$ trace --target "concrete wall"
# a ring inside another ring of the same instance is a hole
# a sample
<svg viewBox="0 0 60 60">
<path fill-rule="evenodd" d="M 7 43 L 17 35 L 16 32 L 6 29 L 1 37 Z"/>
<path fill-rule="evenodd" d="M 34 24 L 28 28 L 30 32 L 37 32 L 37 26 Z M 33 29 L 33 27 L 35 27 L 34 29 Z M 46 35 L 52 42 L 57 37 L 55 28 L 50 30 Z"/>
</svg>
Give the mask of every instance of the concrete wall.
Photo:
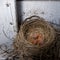
<svg viewBox="0 0 60 60">
<path fill-rule="evenodd" d="M 7 42 L 11 39 L 12 39 L 15 34 L 16 26 L 16 18 L 15 5 L 15 0 L 1 0 L 0 3 L 0 44 Z"/>
<path fill-rule="evenodd" d="M 19 21 L 22 19 L 22 20 L 26 20 L 24 19 L 30 16 L 35 15 L 42 17 L 48 21 L 52 22 L 57 25 L 58 25 L 60 29 L 60 1 L 17 1 L 17 8 Z M 23 18 L 21 18 L 21 17 L 22 17 Z"/>
<path fill-rule="evenodd" d="M 9 45 L 11 44 L 13 39 L 16 34 L 16 29 L 17 31 L 16 24 L 16 15 L 15 4 L 15 0 L 0 0 L 0 45 L 4 43 L 4 44 Z M 5 60 L 4 56 L 2 59 L 0 55 L 0 60 Z M 4 47 L 3 46 L 3 48 L 4 48 Z"/>
</svg>

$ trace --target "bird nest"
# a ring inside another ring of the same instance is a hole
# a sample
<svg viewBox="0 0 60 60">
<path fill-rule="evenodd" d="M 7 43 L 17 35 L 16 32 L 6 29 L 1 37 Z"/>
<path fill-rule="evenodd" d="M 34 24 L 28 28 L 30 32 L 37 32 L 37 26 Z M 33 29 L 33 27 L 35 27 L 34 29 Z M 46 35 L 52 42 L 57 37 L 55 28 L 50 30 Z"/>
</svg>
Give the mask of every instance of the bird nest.
<svg viewBox="0 0 60 60">
<path fill-rule="evenodd" d="M 45 48 L 49 46 L 54 40 L 55 36 L 55 31 L 53 27 L 46 21 L 44 20 L 46 19 L 41 18 L 38 16 L 32 16 L 28 18 L 27 18 L 22 24 L 20 28 L 19 32 L 16 37 L 14 41 L 14 47 L 16 51 L 16 53 L 17 51 L 19 55 L 20 53 L 20 58 L 22 54 L 23 56 L 23 54 L 27 56 L 36 55 L 40 52 L 41 48 Z"/>
</svg>

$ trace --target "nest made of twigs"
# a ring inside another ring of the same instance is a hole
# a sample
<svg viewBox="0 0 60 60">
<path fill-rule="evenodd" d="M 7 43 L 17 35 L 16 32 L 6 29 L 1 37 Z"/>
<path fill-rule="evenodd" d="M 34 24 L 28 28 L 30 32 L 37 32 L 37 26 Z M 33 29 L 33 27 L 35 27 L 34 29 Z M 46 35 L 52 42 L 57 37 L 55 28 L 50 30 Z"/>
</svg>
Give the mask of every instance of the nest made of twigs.
<svg viewBox="0 0 60 60">
<path fill-rule="evenodd" d="M 28 18 L 22 23 L 22 24 L 20 28 L 20 30 L 16 37 L 16 39 L 14 41 L 14 47 L 16 51 L 20 54 L 20 56 L 24 54 L 24 55 L 28 56 L 31 55 L 35 55 L 40 52 L 40 49 L 43 48 L 47 47 L 48 46 L 54 41 L 55 35 L 55 31 L 53 27 L 46 21 L 44 20 L 46 19 L 41 18 L 38 16 L 32 16 Z"/>
</svg>

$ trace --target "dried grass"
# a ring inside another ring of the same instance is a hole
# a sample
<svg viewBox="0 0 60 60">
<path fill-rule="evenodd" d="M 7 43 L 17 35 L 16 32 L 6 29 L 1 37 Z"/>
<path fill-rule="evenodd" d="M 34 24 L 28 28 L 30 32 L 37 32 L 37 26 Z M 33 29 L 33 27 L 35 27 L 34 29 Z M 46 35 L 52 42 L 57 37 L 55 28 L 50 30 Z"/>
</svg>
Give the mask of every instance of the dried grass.
<svg viewBox="0 0 60 60">
<path fill-rule="evenodd" d="M 26 56 L 27 58 L 27 60 L 28 60 L 28 57 L 30 60 L 31 57 L 37 55 L 41 53 L 42 49 L 48 48 L 50 46 L 48 45 L 52 45 L 50 44 L 54 41 L 55 35 L 55 31 L 53 27 L 47 22 L 42 18 L 41 18 L 37 16 L 32 16 L 28 18 L 27 18 L 21 26 L 21 27 L 18 34 L 17 34 L 13 44 L 15 49 L 15 52 L 19 55 L 20 59 L 21 60 L 25 60 Z M 46 41 L 41 45 L 35 45 L 30 42 L 31 38 L 29 38 L 29 34 L 33 33 L 35 31 L 38 31 L 38 33 L 42 33 L 44 37 L 44 41 Z M 33 31 L 33 32 L 31 32 L 31 28 Z"/>
</svg>

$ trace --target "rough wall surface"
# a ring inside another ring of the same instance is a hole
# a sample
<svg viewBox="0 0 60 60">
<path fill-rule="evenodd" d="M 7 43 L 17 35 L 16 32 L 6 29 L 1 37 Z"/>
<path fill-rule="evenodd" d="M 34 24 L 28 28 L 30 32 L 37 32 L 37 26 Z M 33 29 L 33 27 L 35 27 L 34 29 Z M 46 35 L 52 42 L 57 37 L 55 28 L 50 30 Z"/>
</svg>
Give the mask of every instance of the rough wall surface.
<svg viewBox="0 0 60 60">
<path fill-rule="evenodd" d="M 16 18 L 15 5 L 15 0 L 0 0 L 0 45 L 4 43 L 5 44 L 10 45 L 8 44 L 12 43 L 13 37 L 15 36 L 16 32 L 15 33 L 16 27 Z M 0 57 L 0 60 L 4 60 L 5 59 Z"/>
<path fill-rule="evenodd" d="M 22 20 L 20 19 L 25 20 L 25 18 L 29 17 L 30 16 L 35 15 L 45 18 L 46 20 L 54 23 L 60 25 L 60 1 L 17 1 L 17 9 L 18 13 L 17 11 L 18 15 L 19 22 L 20 21 Z"/>
</svg>

